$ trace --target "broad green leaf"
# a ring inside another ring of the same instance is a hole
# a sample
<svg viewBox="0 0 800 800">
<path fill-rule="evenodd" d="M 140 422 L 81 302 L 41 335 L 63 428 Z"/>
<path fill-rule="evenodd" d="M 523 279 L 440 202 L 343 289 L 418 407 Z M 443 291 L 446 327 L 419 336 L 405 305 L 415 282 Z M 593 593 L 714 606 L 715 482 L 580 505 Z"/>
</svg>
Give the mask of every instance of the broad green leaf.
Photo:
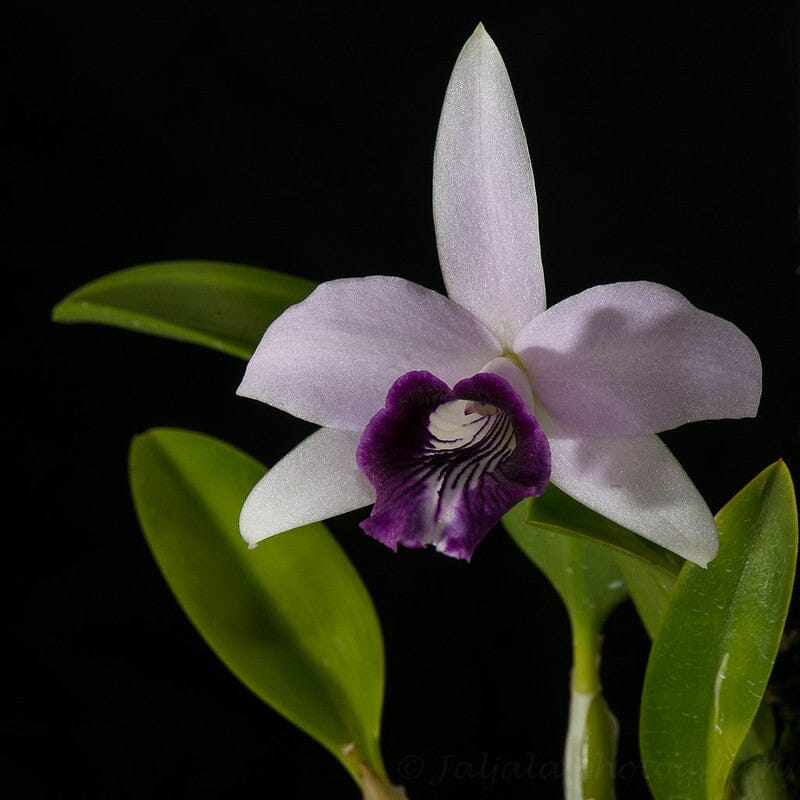
<svg viewBox="0 0 800 800">
<path fill-rule="evenodd" d="M 754 721 L 735 759 L 736 784 L 742 800 L 783 800 L 786 796 L 774 751 L 775 739 L 775 726 L 773 710 L 768 699 L 764 698 Z M 668 606 L 670 597 L 676 578 L 637 557 L 615 551 L 615 559 L 624 578 L 632 600 L 651 639 L 655 639 Z"/>
<path fill-rule="evenodd" d="M 627 595 L 624 582 L 618 570 L 611 550 L 598 542 L 561 533 L 559 528 L 532 521 L 528 514 L 527 501 L 517 505 L 503 517 L 503 523 L 514 541 L 542 571 L 555 588 L 565 605 L 572 621 L 597 633 L 608 615 Z"/>
<path fill-rule="evenodd" d="M 656 800 L 674 798 L 677 788 L 687 800 L 720 800 L 733 763 L 757 714 L 778 648 L 791 593 L 797 553 L 797 513 L 790 473 L 781 461 L 763 471 L 722 509 L 716 518 L 720 534 L 720 553 L 706 570 L 687 562 L 675 585 L 649 659 L 642 701 L 640 740 L 645 772 Z"/>
<path fill-rule="evenodd" d="M 357 779 L 363 763 L 382 779 L 386 778 L 379 751 L 379 734 L 384 685 L 384 657 L 380 626 L 370 597 L 356 572 L 337 542 L 322 524 L 314 524 L 271 538 L 249 551 L 238 532 L 238 514 L 246 496 L 265 470 L 259 463 L 229 445 L 205 435 L 177 429 L 155 429 L 133 439 L 129 461 L 131 486 L 139 520 L 159 567 L 186 614 L 218 657 L 251 691 L 330 750 Z"/>
<path fill-rule="evenodd" d="M 288 307 L 305 299 L 316 286 L 313 282 L 293 276 L 247 266 L 205 261 L 174 261 L 136 266 L 107 275 L 76 290 L 53 308 L 53 321 L 65 323 L 99 323 L 202 345 L 245 359 L 249 358 L 269 324 Z"/>
<path fill-rule="evenodd" d="M 677 556 L 606 518 L 572 498 L 551 483 L 543 495 L 529 501 L 527 521 L 536 526 L 580 539 L 602 544 L 616 551 L 633 555 L 669 574 L 677 575 L 683 562 Z"/>
</svg>

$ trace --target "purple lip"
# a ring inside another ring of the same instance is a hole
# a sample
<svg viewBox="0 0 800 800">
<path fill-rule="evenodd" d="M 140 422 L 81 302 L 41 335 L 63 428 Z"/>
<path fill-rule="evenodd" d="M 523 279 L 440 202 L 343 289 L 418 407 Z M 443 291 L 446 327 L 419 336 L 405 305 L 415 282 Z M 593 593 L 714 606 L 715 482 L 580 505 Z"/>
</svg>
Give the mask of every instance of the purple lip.
<svg viewBox="0 0 800 800">
<path fill-rule="evenodd" d="M 445 554 L 470 561 L 475 548 L 506 511 L 525 497 L 541 495 L 550 476 L 550 451 L 547 438 L 505 378 L 487 372 L 458 382 L 452 389 L 428 371 L 411 371 L 400 377 L 389 390 L 384 408 L 373 417 L 362 434 L 357 453 L 357 464 L 375 488 L 377 498 L 370 517 L 360 524 L 367 533 L 396 551 L 398 543 L 410 548 L 432 545 Z"/>
</svg>

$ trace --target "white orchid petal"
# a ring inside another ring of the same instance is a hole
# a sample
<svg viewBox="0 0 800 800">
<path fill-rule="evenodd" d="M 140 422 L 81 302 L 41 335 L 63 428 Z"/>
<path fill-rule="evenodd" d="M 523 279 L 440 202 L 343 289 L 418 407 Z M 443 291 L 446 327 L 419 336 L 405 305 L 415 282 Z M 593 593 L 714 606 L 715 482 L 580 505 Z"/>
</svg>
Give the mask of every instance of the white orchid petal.
<svg viewBox="0 0 800 800">
<path fill-rule="evenodd" d="M 452 73 L 442 109 L 434 156 L 433 209 L 439 255 L 445 284 L 450 297 L 482 320 L 504 344 L 511 345 L 516 335 L 533 316 L 545 309 L 545 292 L 539 242 L 537 204 L 532 169 L 525 136 L 510 81 L 499 50 L 480 24 L 460 53 Z"/>
<path fill-rule="evenodd" d="M 372 504 L 375 498 L 373 487 L 357 467 L 355 454 L 360 434 L 326 428 L 322 428 L 307 438 L 291 451 L 266 474 L 253 489 L 246 500 L 240 515 L 240 533 L 251 546 L 270 536 Z"/>
<path fill-rule="evenodd" d="M 703 567 L 716 556 L 719 544 L 718 533 L 710 510 L 687 474 L 658 436 L 610 438 L 593 438 L 567 434 L 539 403 L 537 410 L 537 418 L 550 443 L 552 462 L 551 481 L 570 496 L 606 517 L 677 554 Z"/>
<path fill-rule="evenodd" d="M 516 339 L 515 350 L 531 376 L 536 394 L 566 430 L 591 436 L 619 436 L 652 434 L 698 420 L 756 416 L 761 392 L 761 364 L 757 350 L 747 336 L 732 323 L 697 308 L 678 292 L 656 283 L 641 281 L 596 286 L 556 304 L 531 322 Z"/>
<path fill-rule="evenodd" d="M 238 393 L 269 404 L 316 424 L 360 432 L 383 405 L 388 391 L 396 379 L 409 371 L 428 370 L 450 385 L 479 371 L 482 366 L 500 353 L 500 345 L 473 315 L 442 295 L 411 282 L 395 277 L 376 276 L 367 278 L 345 279 L 322 283 L 306 300 L 288 309 L 268 328 L 247 368 Z"/>
</svg>

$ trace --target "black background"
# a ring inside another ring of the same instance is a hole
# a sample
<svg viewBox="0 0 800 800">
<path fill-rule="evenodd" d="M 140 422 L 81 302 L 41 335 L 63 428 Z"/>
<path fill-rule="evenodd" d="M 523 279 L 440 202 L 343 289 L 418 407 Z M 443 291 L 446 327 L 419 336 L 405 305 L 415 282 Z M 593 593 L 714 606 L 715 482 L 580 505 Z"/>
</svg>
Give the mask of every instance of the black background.
<svg viewBox="0 0 800 800">
<path fill-rule="evenodd" d="M 20 786 L 25 796 L 56 796 L 69 787 L 88 797 L 211 797 L 249 793 L 287 798 L 358 796 L 335 760 L 243 689 L 201 642 L 164 585 L 139 532 L 127 490 L 126 451 L 131 436 L 156 424 L 198 429 L 225 439 L 270 463 L 310 431 L 310 426 L 234 395 L 244 363 L 200 348 L 99 327 L 52 325 L 49 307 L 75 287 L 114 269 L 157 260 L 203 258 L 259 265 L 320 280 L 377 273 L 403 275 L 440 290 L 430 207 L 431 160 L 439 110 L 453 61 L 480 18 L 499 46 L 511 74 L 533 158 L 550 303 L 597 283 L 646 278 L 676 287 L 700 307 L 735 321 L 754 341 L 764 357 L 764 395 L 758 420 L 696 424 L 665 437 L 714 510 L 767 464 L 782 456 L 797 473 L 797 190 L 796 12 L 791 3 L 732 3 L 723 10 L 617 2 L 402 6 L 152 3 L 89 5 L 33 3 L 18 4 L 6 26 L 4 108 L 8 145 L 5 273 L 12 278 L 5 449 L 14 480 L 5 505 L 20 512 L 20 522 L 6 524 L 4 660 L 14 671 L 4 693 L 6 784 Z M 382 620 L 389 664 L 383 740 L 387 767 L 413 798 L 560 797 L 558 771 L 566 719 L 570 643 L 565 615 L 551 588 L 501 531 L 488 536 L 470 566 L 427 552 L 392 553 L 361 534 L 355 513 L 330 523 L 372 593 Z M 603 674 L 607 697 L 622 721 L 620 797 L 645 797 L 636 748 L 636 711 L 648 642 L 627 604 L 608 623 Z"/>
</svg>

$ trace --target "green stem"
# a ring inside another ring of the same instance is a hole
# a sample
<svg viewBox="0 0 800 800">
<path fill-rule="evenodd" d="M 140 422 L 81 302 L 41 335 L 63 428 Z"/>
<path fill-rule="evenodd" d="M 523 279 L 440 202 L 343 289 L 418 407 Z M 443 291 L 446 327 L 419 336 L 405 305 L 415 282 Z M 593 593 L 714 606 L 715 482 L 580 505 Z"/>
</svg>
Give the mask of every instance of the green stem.
<svg viewBox="0 0 800 800">
<path fill-rule="evenodd" d="M 564 786 L 565 800 L 613 800 L 615 796 L 614 781 L 618 724 L 602 696 L 599 674 L 601 638 L 593 626 L 577 624 L 573 619 L 573 666 L 571 682 L 571 697 L 569 721 L 564 757 Z"/>
<path fill-rule="evenodd" d="M 599 675 L 600 653 L 602 638 L 593 627 L 586 625 L 581 625 L 573 623 L 573 666 L 571 680 L 572 691 L 588 694 L 597 694 L 601 689 Z"/>
</svg>

